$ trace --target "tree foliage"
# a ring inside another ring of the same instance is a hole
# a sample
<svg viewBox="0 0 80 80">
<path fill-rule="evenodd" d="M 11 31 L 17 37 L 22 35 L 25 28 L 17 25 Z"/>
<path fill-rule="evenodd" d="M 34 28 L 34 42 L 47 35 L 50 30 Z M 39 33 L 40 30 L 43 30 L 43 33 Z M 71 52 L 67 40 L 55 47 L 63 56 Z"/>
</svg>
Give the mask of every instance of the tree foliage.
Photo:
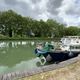
<svg viewBox="0 0 80 80">
<path fill-rule="evenodd" d="M 25 38 L 23 37 L 48 37 L 46 38 L 51 37 L 49 38 L 58 37 L 66 36 L 73 35 L 71 36 L 76 35 L 80 35 L 80 28 L 71 26 L 70 27 L 66 27 L 62 24 L 61 24 L 56 21 L 52 19 L 48 19 L 47 21 L 40 20 L 40 21 L 35 20 L 29 17 L 24 17 L 18 14 L 11 10 L 7 10 L 9 11 L 0 12 L 0 34 L 5 36 L 12 37 L 16 37 L 14 36 L 18 37 L 17 36 Z"/>
</svg>

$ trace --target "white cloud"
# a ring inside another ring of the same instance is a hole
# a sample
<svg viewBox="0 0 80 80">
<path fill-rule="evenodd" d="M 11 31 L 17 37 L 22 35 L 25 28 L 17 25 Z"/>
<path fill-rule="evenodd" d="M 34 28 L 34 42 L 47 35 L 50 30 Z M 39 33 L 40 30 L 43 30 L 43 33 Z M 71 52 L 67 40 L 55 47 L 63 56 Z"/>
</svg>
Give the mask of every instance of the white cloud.
<svg viewBox="0 0 80 80">
<path fill-rule="evenodd" d="M 30 4 L 31 2 L 31 0 L 16 0 L 19 2 L 24 2 Z"/>
<path fill-rule="evenodd" d="M 47 16 L 51 15 L 47 12 L 45 12 L 39 15 L 38 16 L 37 18 L 38 20 L 43 19 L 45 22 L 49 17 Z"/>
<path fill-rule="evenodd" d="M 41 12 L 42 13 L 38 15 L 37 18 L 38 19 L 42 19 L 46 21 L 48 18 L 49 12 L 47 10 L 47 4 L 49 0 L 41 0 L 41 1 L 38 5 L 39 9 Z"/>
<path fill-rule="evenodd" d="M 59 13 L 58 12 L 58 17 L 62 18 L 64 22 L 65 23 L 69 26 L 74 26 L 72 25 L 77 26 L 78 26 L 80 22 L 80 14 L 78 13 L 80 13 L 79 9 L 80 9 L 79 3 L 76 3 L 77 0 L 63 0 L 61 7 L 60 7 L 57 9 Z"/>
<path fill-rule="evenodd" d="M 48 13 L 47 8 L 47 4 L 49 0 L 41 0 L 37 3 L 34 3 L 30 0 L 16 0 L 21 3 L 22 2 L 26 4 L 26 6 L 27 4 L 30 12 L 29 13 L 30 16 L 34 18 L 39 20 L 40 19 L 47 20 L 48 18 L 49 11 Z M 24 12 L 20 9 L 18 10 L 19 12 L 24 14 Z M 25 12 L 27 15 L 28 11 L 27 9 L 23 9 L 26 10 Z M 21 8 L 20 5 L 19 7 Z M 19 11 L 20 10 L 22 11 Z"/>
</svg>

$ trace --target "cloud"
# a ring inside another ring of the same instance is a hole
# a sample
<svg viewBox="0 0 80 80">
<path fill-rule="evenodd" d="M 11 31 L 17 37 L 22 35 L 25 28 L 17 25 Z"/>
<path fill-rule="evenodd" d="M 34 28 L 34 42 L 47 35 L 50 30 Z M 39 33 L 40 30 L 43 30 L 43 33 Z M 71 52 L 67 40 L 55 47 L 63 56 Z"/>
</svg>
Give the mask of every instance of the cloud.
<svg viewBox="0 0 80 80">
<path fill-rule="evenodd" d="M 53 16 L 53 14 L 57 14 L 58 13 L 56 9 L 59 7 L 60 7 L 62 0 L 50 0 L 47 5 L 47 9 L 49 13 L 50 12 Z"/>
<path fill-rule="evenodd" d="M 0 1 L 0 9 L 1 11 L 11 9 L 24 16 L 29 16 L 36 19 L 44 19 L 44 20 L 48 19 L 47 14 L 48 16 L 47 8 L 48 7 L 46 7 L 49 0 L 2 0 L 4 1 Z"/>
<path fill-rule="evenodd" d="M 69 26 L 71 25 L 74 26 L 72 25 L 76 26 L 80 25 L 80 10 L 79 12 L 80 8 L 80 5 L 79 7 L 80 1 L 78 0 L 63 0 L 61 6 L 57 9 L 58 13 L 58 17 L 62 18 L 64 22 L 65 23 Z"/>
<path fill-rule="evenodd" d="M 80 6 L 80 1 L 78 0 L 0 0 L 0 11 L 8 10 L 11 9 L 20 14 L 24 16 L 29 16 L 33 18 L 38 20 L 41 19 L 46 20 L 50 18 L 50 19 L 54 19 L 58 21 L 59 22 L 66 24 L 69 26 L 72 25 L 76 25 L 76 26 L 80 25 L 80 13 L 79 9 L 80 11 L 80 7 L 79 4 Z"/>
</svg>

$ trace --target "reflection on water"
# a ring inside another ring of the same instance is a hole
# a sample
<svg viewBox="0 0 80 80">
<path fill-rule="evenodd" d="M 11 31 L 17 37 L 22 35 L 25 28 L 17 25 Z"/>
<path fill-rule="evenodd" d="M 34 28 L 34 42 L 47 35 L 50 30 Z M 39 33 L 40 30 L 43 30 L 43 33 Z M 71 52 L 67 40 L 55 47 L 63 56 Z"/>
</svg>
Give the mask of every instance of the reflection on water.
<svg viewBox="0 0 80 80">
<path fill-rule="evenodd" d="M 19 47 L 17 46 L 22 45 L 23 46 L 24 45 L 31 44 L 32 46 L 36 43 L 32 41 L 29 42 L 25 41 L 10 41 L 6 42 L 2 41 L 0 43 L 0 48 L 4 48 L 7 47 L 5 48 L 14 47 Z"/>
<path fill-rule="evenodd" d="M 14 66 L 16 64 L 21 62 L 22 61 L 29 60 L 35 57 L 33 53 L 34 53 L 35 44 L 37 44 L 32 41 L 1 41 L 0 44 L 0 65 L 2 65 L 6 66 L 6 65 L 10 67 L 10 66 Z"/>
<path fill-rule="evenodd" d="M 38 59 L 37 61 L 37 58 L 34 59 L 26 61 L 23 61 L 18 64 L 17 64 L 10 68 L 11 67 L 5 66 L 0 66 L 0 73 L 2 74 L 10 72 L 14 72 L 18 71 L 29 70 L 37 67 L 36 62 L 37 64 Z"/>
<path fill-rule="evenodd" d="M 26 70 L 31 69 L 35 67 L 37 67 L 36 64 L 37 59 L 35 58 L 36 56 L 34 54 L 34 50 L 36 43 L 40 42 L 42 41 L 0 41 L 0 73 L 13 72 L 13 71 L 22 70 Z M 52 41 L 51 43 L 53 43 Z"/>
</svg>

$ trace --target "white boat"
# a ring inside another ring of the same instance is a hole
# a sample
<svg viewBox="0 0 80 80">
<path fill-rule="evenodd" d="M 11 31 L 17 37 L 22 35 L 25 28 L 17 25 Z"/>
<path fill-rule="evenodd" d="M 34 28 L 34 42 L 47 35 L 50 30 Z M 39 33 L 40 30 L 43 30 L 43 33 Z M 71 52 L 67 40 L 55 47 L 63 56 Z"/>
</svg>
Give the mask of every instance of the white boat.
<svg viewBox="0 0 80 80">
<path fill-rule="evenodd" d="M 60 49 L 63 51 L 80 51 L 80 36 L 66 36 L 62 38 L 61 37 L 61 42 Z"/>
<path fill-rule="evenodd" d="M 42 54 L 42 53 L 40 54 L 44 56 L 44 61 L 47 62 L 59 62 L 67 60 L 78 56 L 79 54 L 80 56 L 80 36 L 67 36 L 62 38 L 61 37 L 61 41 L 60 50 L 55 50 L 50 52 L 46 52 L 46 54 Z M 38 53 L 35 49 L 35 53 L 38 54 Z M 49 55 L 49 56 L 48 57 L 48 55 Z M 40 58 L 40 60 L 41 60 L 41 59 Z"/>
</svg>

